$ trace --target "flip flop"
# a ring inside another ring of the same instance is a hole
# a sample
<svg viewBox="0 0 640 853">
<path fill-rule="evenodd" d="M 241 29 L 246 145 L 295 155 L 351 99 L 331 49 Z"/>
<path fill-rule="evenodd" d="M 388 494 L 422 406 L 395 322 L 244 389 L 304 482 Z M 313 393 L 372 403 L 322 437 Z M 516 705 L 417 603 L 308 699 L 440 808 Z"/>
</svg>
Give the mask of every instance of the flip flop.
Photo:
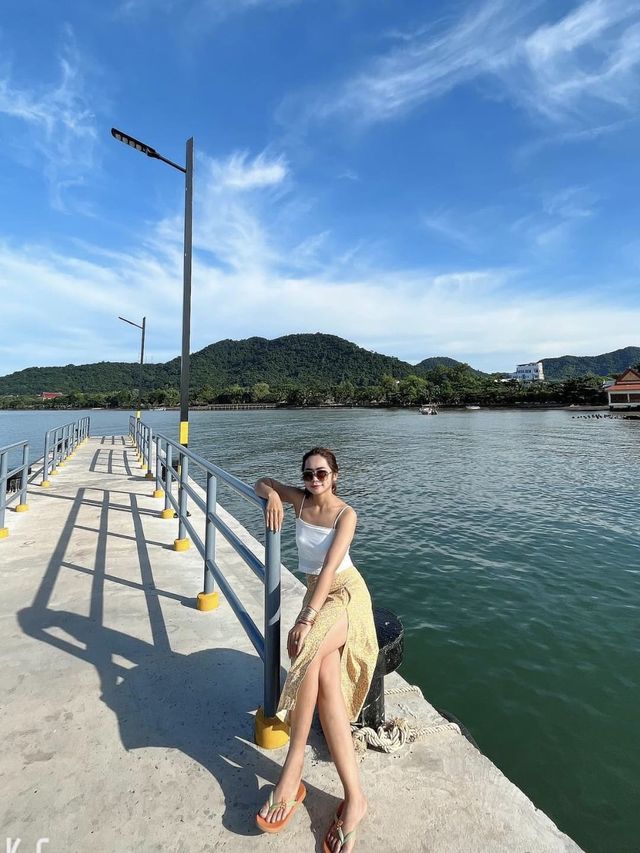
<svg viewBox="0 0 640 853">
<path fill-rule="evenodd" d="M 345 802 L 342 801 L 337 810 L 333 821 L 323 841 L 323 853 L 332 853 L 331 847 L 329 845 L 327 840 L 333 828 L 335 827 L 342 848 L 350 839 L 355 838 L 357 827 L 345 834 L 342 829 L 342 822 L 341 817 Z"/>
<path fill-rule="evenodd" d="M 256 825 L 264 832 L 274 834 L 285 828 L 293 816 L 297 808 L 303 801 L 306 795 L 306 789 L 303 783 L 301 782 L 295 799 L 288 802 L 282 801 L 275 804 L 273 800 L 273 790 L 270 792 L 268 800 L 268 814 L 282 807 L 291 809 L 281 821 L 268 822 L 259 814 L 256 815 Z"/>
</svg>

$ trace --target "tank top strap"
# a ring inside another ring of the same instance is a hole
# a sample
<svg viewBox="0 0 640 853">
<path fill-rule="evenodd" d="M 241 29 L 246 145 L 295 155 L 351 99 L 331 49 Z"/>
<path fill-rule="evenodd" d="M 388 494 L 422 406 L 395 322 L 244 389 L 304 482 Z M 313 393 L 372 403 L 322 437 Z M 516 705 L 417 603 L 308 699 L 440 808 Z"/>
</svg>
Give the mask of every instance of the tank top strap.
<svg viewBox="0 0 640 853">
<path fill-rule="evenodd" d="M 303 493 L 302 501 L 301 501 L 297 517 L 301 519 L 302 508 L 303 510 L 304 503 L 306 496 L 306 490 L 304 494 Z"/>
<path fill-rule="evenodd" d="M 348 505 L 345 505 L 338 513 L 335 519 L 333 524 L 333 528 L 335 529 L 338 521 L 343 512 L 348 508 Z"/>
</svg>

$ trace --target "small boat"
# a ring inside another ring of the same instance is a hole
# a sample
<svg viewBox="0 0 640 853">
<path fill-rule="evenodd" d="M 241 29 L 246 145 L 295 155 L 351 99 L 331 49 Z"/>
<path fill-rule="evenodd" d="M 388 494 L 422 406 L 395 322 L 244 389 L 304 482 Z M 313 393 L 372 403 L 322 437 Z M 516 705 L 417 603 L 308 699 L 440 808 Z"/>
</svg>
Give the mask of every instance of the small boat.
<svg viewBox="0 0 640 853">
<path fill-rule="evenodd" d="M 437 415 L 438 411 L 435 404 L 425 404 L 420 407 L 419 413 L 423 415 Z"/>
<path fill-rule="evenodd" d="M 480 410 L 481 407 L 478 405 L 466 405 L 465 408 L 467 410 Z"/>
</svg>

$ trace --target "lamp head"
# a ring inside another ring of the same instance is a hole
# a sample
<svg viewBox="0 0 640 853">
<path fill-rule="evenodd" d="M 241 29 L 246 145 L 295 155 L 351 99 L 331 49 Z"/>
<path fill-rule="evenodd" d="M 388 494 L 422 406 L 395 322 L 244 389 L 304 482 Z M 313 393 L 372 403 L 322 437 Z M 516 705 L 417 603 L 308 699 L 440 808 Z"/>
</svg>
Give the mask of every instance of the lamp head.
<svg viewBox="0 0 640 853">
<path fill-rule="evenodd" d="M 117 140 L 127 145 L 152 158 L 160 158 L 156 150 L 150 146 L 123 132 L 113 127 L 111 131 L 112 136 Z"/>
</svg>

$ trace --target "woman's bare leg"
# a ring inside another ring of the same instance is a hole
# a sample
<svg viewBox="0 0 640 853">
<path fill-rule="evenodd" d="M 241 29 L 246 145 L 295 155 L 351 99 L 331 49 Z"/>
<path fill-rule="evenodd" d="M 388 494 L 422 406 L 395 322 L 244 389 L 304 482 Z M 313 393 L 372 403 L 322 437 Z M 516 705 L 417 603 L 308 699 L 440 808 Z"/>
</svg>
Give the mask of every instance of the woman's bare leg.
<svg viewBox="0 0 640 853">
<path fill-rule="evenodd" d="M 303 771 L 304 755 L 318 695 L 319 672 L 324 658 L 344 645 L 347 634 L 347 622 L 346 616 L 330 629 L 322 642 L 314 659 L 310 664 L 296 696 L 296 705 L 290 716 L 290 735 L 289 748 L 279 781 L 274 792 L 274 803 L 294 801 L 297 793 Z M 284 808 L 273 809 L 269 815 L 267 802 L 258 813 L 269 822 L 281 821 L 290 809 Z"/>
<path fill-rule="evenodd" d="M 337 650 L 322 659 L 319 675 L 318 708 L 323 730 L 335 765 L 343 786 L 345 803 L 341 816 L 344 834 L 355 828 L 366 812 L 367 804 L 361 785 L 359 772 L 354 750 L 350 724 L 341 687 L 341 669 L 340 652 Z M 329 846 L 333 853 L 350 853 L 354 843 L 350 840 L 342 847 L 336 832 L 332 832 L 329 838 Z"/>
</svg>

